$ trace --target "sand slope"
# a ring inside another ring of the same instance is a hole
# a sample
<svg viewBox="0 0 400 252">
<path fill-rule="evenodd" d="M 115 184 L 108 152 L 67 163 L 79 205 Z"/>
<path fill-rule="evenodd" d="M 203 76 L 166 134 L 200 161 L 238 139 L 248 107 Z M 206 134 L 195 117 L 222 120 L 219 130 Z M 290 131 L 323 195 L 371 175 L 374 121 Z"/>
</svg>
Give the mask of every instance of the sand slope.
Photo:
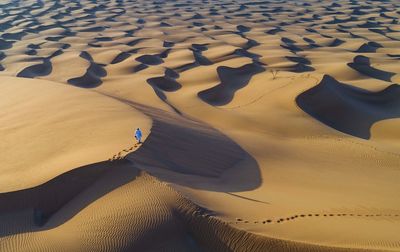
<svg viewBox="0 0 400 252">
<path fill-rule="evenodd" d="M 395 1 L 337 1 L 328 3 L 316 0 L 294 1 L 95 1 L 34 0 L 30 1 L 4 1 L 0 6 L 0 251 L 400 251 L 400 116 L 399 112 L 400 54 L 400 5 Z M 136 127 L 142 127 L 145 143 L 136 146 L 132 135 Z"/>
<path fill-rule="evenodd" d="M 1 91 L 1 120 L 0 134 L 2 139 L 0 147 L 1 153 L 0 159 L 1 165 L 0 191 L 4 192 L 22 189 L 40 184 L 64 172 L 79 166 L 109 159 L 124 149 L 128 149 L 134 145 L 134 127 L 139 126 L 148 132 L 151 122 L 146 116 L 130 107 L 103 96 L 80 89 L 70 87 L 53 82 L 9 77 L 0 77 Z"/>
</svg>

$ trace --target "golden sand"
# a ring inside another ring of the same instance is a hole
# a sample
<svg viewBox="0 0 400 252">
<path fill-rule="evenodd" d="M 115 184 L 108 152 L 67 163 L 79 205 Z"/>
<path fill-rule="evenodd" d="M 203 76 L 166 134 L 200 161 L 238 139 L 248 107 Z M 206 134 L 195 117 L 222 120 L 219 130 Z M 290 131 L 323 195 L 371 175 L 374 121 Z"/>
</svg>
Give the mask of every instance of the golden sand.
<svg viewBox="0 0 400 252">
<path fill-rule="evenodd" d="M 400 251 L 400 85 L 400 4 L 395 1 L 274 1 L 36 1 L 2 1 L 0 8 L 0 251 L 320 251 Z M 138 126 L 144 131 L 144 144 L 137 145 L 132 135 Z"/>
</svg>

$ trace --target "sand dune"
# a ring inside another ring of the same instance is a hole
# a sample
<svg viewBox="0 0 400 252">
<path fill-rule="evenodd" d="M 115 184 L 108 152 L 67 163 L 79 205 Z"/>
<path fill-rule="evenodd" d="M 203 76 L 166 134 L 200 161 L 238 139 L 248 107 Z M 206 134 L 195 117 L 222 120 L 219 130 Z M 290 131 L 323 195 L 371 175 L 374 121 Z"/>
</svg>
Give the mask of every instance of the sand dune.
<svg viewBox="0 0 400 252">
<path fill-rule="evenodd" d="M 296 100 L 298 105 L 309 114 L 332 127 L 349 134 L 366 139 L 370 138 L 370 129 L 373 124 L 381 120 L 393 118 L 398 118 L 400 114 L 398 95 L 400 91 L 400 86 L 395 84 L 379 92 L 374 93 L 337 82 L 336 80 L 329 76 L 325 76 L 319 84 L 311 89 L 299 95 Z"/>
<path fill-rule="evenodd" d="M 5 165 L 1 167 L 0 191 L 4 192 L 21 189 L 42 183 L 57 175 L 76 167 L 112 158 L 112 154 L 132 145 L 133 125 L 141 124 L 147 128 L 151 123 L 146 117 L 132 108 L 114 101 L 109 98 L 79 89 L 58 84 L 53 82 L 11 77 L 1 77 L 1 100 L 2 112 L 1 120 L 2 150 L 1 160 Z M 21 149 L 25 149 L 24 158 L 20 160 Z M 114 118 L 110 121 L 104 121 L 105 118 Z M 19 179 L 12 179 L 17 175 Z M 14 147 L 8 147 L 12 143 Z M 84 151 L 85 155 L 80 154 Z"/>
<path fill-rule="evenodd" d="M 217 70 L 221 83 L 214 87 L 210 89 L 199 92 L 198 95 L 201 99 L 208 103 L 212 105 L 224 105 L 230 102 L 233 98 L 234 94 L 236 90 L 244 87 L 249 81 L 252 76 L 253 75 L 258 73 L 264 71 L 264 68 L 258 64 L 254 64 L 245 65 L 239 68 L 219 67 Z M 234 81 L 231 81 L 233 77 Z"/>
<path fill-rule="evenodd" d="M 379 79 L 390 82 L 392 77 L 396 74 L 380 70 L 373 67 L 371 65 L 369 58 L 368 58 L 364 56 L 358 56 L 354 58 L 354 62 L 348 64 L 349 66 L 363 74 L 367 75 L 373 78 Z"/>
<path fill-rule="evenodd" d="M 400 251 L 400 172 L 400 102 L 399 98 L 400 60 L 400 5 L 395 1 L 337 1 L 329 3 L 317 0 L 293 1 L 100 1 L 31 0 L 27 1 L 3 1 L 0 7 L 0 251 Z M 144 144 L 136 144 L 132 135 L 138 126 L 144 131 Z"/>
</svg>

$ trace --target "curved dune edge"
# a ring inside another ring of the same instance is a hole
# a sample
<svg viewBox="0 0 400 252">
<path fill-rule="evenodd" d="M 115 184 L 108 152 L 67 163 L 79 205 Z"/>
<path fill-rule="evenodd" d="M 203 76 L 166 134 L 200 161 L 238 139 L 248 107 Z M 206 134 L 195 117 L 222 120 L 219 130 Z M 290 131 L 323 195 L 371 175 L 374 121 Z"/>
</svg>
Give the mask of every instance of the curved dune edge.
<svg viewBox="0 0 400 252">
<path fill-rule="evenodd" d="M 121 101 L 137 109 L 146 115 L 153 119 L 152 133 L 148 136 L 144 145 L 136 151 L 127 155 L 126 158 L 133 163 L 136 167 L 149 173 L 164 181 L 200 189 L 228 192 L 251 190 L 260 186 L 261 182 L 260 175 L 260 171 L 256 160 L 236 143 L 221 132 L 206 124 L 192 119 L 188 117 L 178 115 L 124 100 Z M 245 174 L 234 167 L 239 163 L 246 161 Z"/>
<path fill-rule="evenodd" d="M 22 120 L 9 126 L 2 119 L 21 113 L 33 113 L 30 108 L 3 110 L 0 95 L 0 251 L 66 251 L 345 251 L 400 250 L 400 183 L 399 86 L 390 83 L 400 83 L 400 48 L 399 5 L 396 0 L 373 1 L 335 1 L 329 4 L 319 0 L 291 1 L 188 1 L 160 1 L 35 0 L 1 2 L 0 41 L 0 75 L 48 80 L 126 98 L 147 105 L 136 116 L 130 107 L 116 119 L 113 112 L 100 119 L 97 113 L 83 113 L 73 118 L 80 120 L 70 133 L 50 137 L 49 151 L 41 160 L 28 158 L 37 146 L 49 146 L 26 135 L 10 144 L 2 138 L 19 130 Z M 132 133 L 143 114 L 147 115 L 144 128 L 145 144 L 134 153 Z M 97 127 L 112 124 L 109 138 L 97 134 L 88 148 L 82 148 Z M 109 101 L 95 102 L 84 95 L 75 100 L 83 109 L 98 105 L 109 108 Z M 54 95 L 56 101 L 43 105 L 43 110 L 53 107 L 70 94 L 66 92 Z M 66 149 L 55 144 L 66 136 L 77 138 Z M 41 125 L 42 129 L 52 131 L 65 120 L 50 118 L 55 124 Z M 10 163 L 23 162 L 18 171 L 4 172 Z M 333 76 L 334 81 L 317 86 L 321 75 Z M 149 107 L 157 107 L 178 113 L 161 114 Z M 90 132 L 81 136 L 74 134 L 83 127 Z M 43 96 L 42 91 L 32 90 L 33 96 Z M 132 123 L 117 121 L 133 117 Z M 295 102 L 302 96 L 303 106 Z M 53 114 L 66 112 L 62 107 Z M 92 115 L 99 120 L 85 120 Z"/>
<path fill-rule="evenodd" d="M 188 226 L 196 239 L 211 251 L 280 251 L 284 248 L 285 251 L 362 251 L 380 251 L 373 249 L 347 248 L 333 247 L 287 240 L 263 236 L 235 228 L 215 217 L 208 217 L 207 214 L 201 214 L 201 210 L 193 210 L 190 212 L 186 212 L 186 217 L 189 224 Z"/>
<path fill-rule="evenodd" d="M 122 156 L 116 153 L 123 149 L 133 151 L 135 140 L 133 136 L 135 127 L 141 127 L 146 134 L 152 123 L 150 119 L 135 109 L 100 94 L 50 81 L 11 77 L 0 77 L 0 105 L 1 109 L 0 124 L 1 151 L 0 160 L 0 192 L 13 191 L 34 186 L 42 183 L 73 168 Z"/>
<path fill-rule="evenodd" d="M 398 97 L 400 86 L 396 84 L 393 84 L 379 92 L 373 92 L 341 83 L 329 75 L 325 75 L 319 84 L 300 94 L 296 98 L 296 102 L 301 109 L 323 123 L 335 129 L 353 136 L 365 139 L 371 139 L 370 129 L 374 123 L 382 120 L 396 118 L 400 117 L 399 108 L 400 103 Z"/>
<path fill-rule="evenodd" d="M 156 251 L 162 244 L 172 250 L 183 251 L 205 249 L 212 251 L 282 251 L 282 247 L 289 251 L 376 251 L 377 249 L 346 248 L 293 241 L 251 233 L 234 227 L 220 219 L 215 213 L 197 205 L 163 182 L 145 172 L 141 172 L 134 166 L 143 167 L 138 158 L 146 155 L 146 150 L 153 145 L 160 146 L 160 142 L 153 143 L 153 135 L 166 137 L 155 128 L 139 150 L 127 156 L 118 155 L 121 160 L 109 161 L 78 168 L 63 174 L 38 187 L 4 194 L 0 194 L 0 222 L 4 225 L 0 230 L 0 248 L 5 251 L 24 251 L 21 243 L 29 244 L 28 251 L 56 250 L 61 251 L 67 250 L 90 251 L 96 250 L 105 251 Z M 131 104 L 157 122 L 152 126 L 156 128 L 158 123 L 164 123 L 161 128 L 169 131 L 168 123 L 183 122 L 159 110 L 132 103 Z M 221 175 L 212 171 L 194 175 L 208 178 Z M 200 122 L 188 121 L 185 126 L 194 124 L 202 129 Z M 220 169 L 230 169 L 231 162 L 220 165 Z M 74 236 L 64 237 L 66 233 L 73 232 Z M 160 169 L 167 170 L 171 168 L 167 166 Z M 216 188 L 220 190 L 228 190 L 224 187 Z M 158 237 L 156 242 L 153 237 Z M 160 177 L 164 180 L 168 177 Z"/>
<path fill-rule="evenodd" d="M 0 202 L 6 200 L 10 204 L 0 204 L 0 220 L 3 224 L 0 230 L 0 247 L 2 251 L 41 251 L 45 250 L 60 251 L 91 251 L 100 249 L 102 251 L 157 251 L 157 246 L 166 245 L 172 250 L 185 251 L 201 251 L 205 249 L 209 251 L 282 251 L 282 247 L 287 251 L 379 251 L 364 249 L 331 247 L 286 240 L 258 235 L 234 227 L 214 216 L 214 213 L 195 204 L 163 182 L 148 174 L 135 169 L 127 160 L 94 164 L 68 172 L 38 187 L 12 193 L 0 194 Z M 10 209 L 10 205 L 14 203 L 21 204 L 20 196 L 30 196 L 29 200 L 32 203 L 39 199 L 48 203 L 55 191 L 57 195 L 58 203 L 65 203 L 54 212 L 43 226 L 39 227 L 43 211 L 38 205 L 33 211 Z M 11 217 L 20 218 L 16 225 L 6 219 Z M 145 222 L 136 222 L 132 216 L 141 217 Z M 14 224 L 14 230 L 7 233 L 7 227 Z M 131 198 L 131 202 L 123 202 L 124 196 Z M 74 235 L 65 236 L 66 232 L 74 232 Z M 120 203 L 119 207 L 115 207 L 116 200 Z M 127 222 L 120 221 L 128 216 Z M 103 209 L 103 213 L 98 213 L 99 208 Z M 63 239 L 59 240 L 59 235 L 63 235 Z M 76 187 L 71 187 L 71 181 Z M 130 204 L 135 201 L 140 204 Z M 28 245 L 25 250 L 23 244 Z M 151 207 L 157 210 L 150 211 Z M 101 234 L 107 235 L 101 238 Z M 144 195 L 142 190 L 147 191 Z"/>
</svg>

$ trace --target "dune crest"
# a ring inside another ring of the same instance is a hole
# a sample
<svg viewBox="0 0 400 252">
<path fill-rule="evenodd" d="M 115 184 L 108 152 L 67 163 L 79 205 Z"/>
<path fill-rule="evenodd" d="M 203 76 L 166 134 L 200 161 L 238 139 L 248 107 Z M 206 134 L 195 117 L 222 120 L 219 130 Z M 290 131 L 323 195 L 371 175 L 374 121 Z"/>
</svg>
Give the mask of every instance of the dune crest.
<svg viewBox="0 0 400 252">
<path fill-rule="evenodd" d="M 310 89 L 299 95 L 296 99 L 297 104 L 306 112 L 314 117 L 318 120 L 338 130 L 351 135 L 362 138 L 367 139 L 371 138 L 370 129 L 373 124 L 381 120 L 396 118 L 400 117 L 400 86 L 396 84 L 390 86 L 379 92 L 372 92 L 340 83 L 330 76 L 326 75 L 317 86 Z"/>
<path fill-rule="evenodd" d="M 0 2 L 0 251 L 128 251 L 400 251 L 400 245 L 400 98 L 400 22 L 400 5 L 394 0 L 377 1 L 339 0 L 328 3 L 320 0 L 291 1 L 287 0 L 158 1 L 42 0 L 15 1 Z M 142 143 L 138 143 L 133 134 L 138 127 L 143 131 Z"/>
<path fill-rule="evenodd" d="M 2 112 L 0 134 L 2 138 L 0 162 L 2 163 L 0 181 L 0 191 L 5 192 L 33 186 L 46 181 L 57 175 L 79 166 L 109 159 L 113 154 L 133 145 L 134 141 L 133 135 L 134 125 L 143 125 L 143 130 L 147 131 L 146 127 L 150 127 L 151 121 L 142 114 L 130 107 L 119 103 L 111 99 L 94 93 L 52 82 L 12 77 L 0 77 Z M 25 151 L 18 150 L 22 147 Z M 23 155 L 22 159 L 17 157 Z M 18 179 L 14 178 L 18 174 Z"/>
</svg>

